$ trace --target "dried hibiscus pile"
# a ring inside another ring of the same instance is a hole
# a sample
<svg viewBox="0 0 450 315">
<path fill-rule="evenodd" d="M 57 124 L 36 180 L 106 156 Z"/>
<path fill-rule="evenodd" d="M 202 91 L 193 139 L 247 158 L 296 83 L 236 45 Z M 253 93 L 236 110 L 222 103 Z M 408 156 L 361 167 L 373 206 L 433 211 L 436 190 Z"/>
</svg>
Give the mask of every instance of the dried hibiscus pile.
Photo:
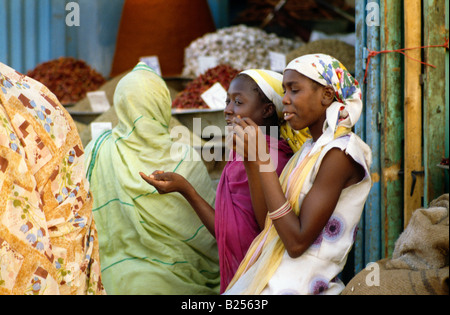
<svg viewBox="0 0 450 315">
<path fill-rule="evenodd" d="M 84 61 L 69 57 L 61 57 L 61 58 L 46 62 L 38 65 L 35 69 L 28 72 L 26 75 L 40 82 L 52 91 L 62 104 L 65 105 L 76 103 L 86 96 L 87 92 L 98 90 L 106 81 L 105 78 L 91 67 Z"/>
<path fill-rule="evenodd" d="M 230 83 L 240 71 L 235 69 L 228 65 L 220 65 L 210 69 L 189 83 L 183 91 L 178 94 L 172 104 L 172 108 L 193 109 L 202 109 L 209 108 L 207 104 L 201 99 L 201 94 L 210 88 L 216 83 L 219 82 L 225 90 L 228 90 Z"/>
</svg>

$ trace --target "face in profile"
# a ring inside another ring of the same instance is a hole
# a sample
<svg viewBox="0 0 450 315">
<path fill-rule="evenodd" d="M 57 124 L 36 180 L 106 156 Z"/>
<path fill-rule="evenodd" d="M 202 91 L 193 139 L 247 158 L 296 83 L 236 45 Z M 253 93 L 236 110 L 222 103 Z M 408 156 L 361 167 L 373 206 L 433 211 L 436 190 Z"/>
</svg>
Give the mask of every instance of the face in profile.
<svg viewBox="0 0 450 315">
<path fill-rule="evenodd" d="M 285 120 L 289 122 L 290 126 L 295 130 L 299 130 L 319 124 L 323 124 L 323 120 L 325 116 L 326 107 L 322 106 L 323 94 L 323 87 L 315 83 L 310 79 L 294 70 L 286 70 L 283 77 L 283 88 L 285 92 L 285 95 L 283 99 L 284 110 L 283 111 Z"/>
<path fill-rule="evenodd" d="M 249 77 L 241 75 L 236 77 L 231 83 L 227 93 L 226 106 L 224 114 L 227 125 L 231 125 L 232 119 L 238 116 L 251 118 L 257 125 L 261 126 L 264 122 L 264 118 L 263 114 L 264 110 L 263 105 L 262 98 L 258 91 L 256 83 Z"/>
</svg>

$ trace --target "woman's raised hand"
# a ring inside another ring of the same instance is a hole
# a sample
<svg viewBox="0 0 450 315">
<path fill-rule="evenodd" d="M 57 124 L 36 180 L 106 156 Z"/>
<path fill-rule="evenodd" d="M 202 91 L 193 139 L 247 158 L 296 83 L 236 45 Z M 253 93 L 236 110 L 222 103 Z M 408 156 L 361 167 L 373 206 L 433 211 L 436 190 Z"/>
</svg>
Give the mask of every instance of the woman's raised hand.
<svg viewBox="0 0 450 315">
<path fill-rule="evenodd" d="M 182 192 L 189 184 L 185 178 L 177 173 L 167 172 L 156 170 L 152 174 L 148 176 L 141 172 L 139 173 L 142 178 L 149 184 L 155 187 L 159 194 L 165 194 L 173 192 Z"/>
<path fill-rule="evenodd" d="M 255 162 L 261 165 L 266 165 L 270 164 L 270 157 L 267 142 L 264 134 L 256 123 L 251 119 L 247 117 L 242 118 L 238 117 L 233 118 L 232 131 L 229 135 L 227 142 L 228 147 L 232 148 L 236 153 L 243 157 L 244 161 Z"/>
</svg>

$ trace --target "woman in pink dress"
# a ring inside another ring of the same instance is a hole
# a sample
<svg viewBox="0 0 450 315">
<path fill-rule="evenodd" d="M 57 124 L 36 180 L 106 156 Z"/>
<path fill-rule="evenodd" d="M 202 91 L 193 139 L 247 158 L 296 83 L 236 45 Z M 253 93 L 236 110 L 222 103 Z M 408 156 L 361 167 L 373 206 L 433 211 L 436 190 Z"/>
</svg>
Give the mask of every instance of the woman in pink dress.
<svg viewBox="0 0 450 315">
<path fill-rule="evenodd" d="M 266 204 L 263 198 L 253 198 L 252 190 L 260 188 L 249 186 L 246 170 L 243 162 L 235 152 L 231 151 L 229 160 L 223 171 L 218 187 L 214 209 L 198 195 L 191 185 L 180 175 L 173 173 L 165 173 L 157 170 L 150 176 L 141 173 L 142 177 L 160 193 L 179 192 L 187 199 L 209 231 L 216 237 L 218 243 L 221 279 L 221 294 L 225 290 L 255 237 L 263 230 L 267 212 Z M 278 176 L 293 153 L 292 148 L 300 147 L 305 138 L 305 134 L 296 133 L 296 139 L 283 139 L 279 137 L 279 128 L 275 137 L 271 136 L 270 127 L 278 127 L 282 121 L 282 99 L 283 95 L 282 84 L 282 75 L 268 70 L 248 70 L 241 73 L 231 82 L 227 95 L 226 106 L 224 113 L 226 122 L 229 126 L 234 117 L 251 117 L 254 122 L 267 131 L 265 136 L 270 149 L 270 158 L 276 160 L 276 171 Z M 296 140 L 297 144 L 293 145 Z"/>
</svg>

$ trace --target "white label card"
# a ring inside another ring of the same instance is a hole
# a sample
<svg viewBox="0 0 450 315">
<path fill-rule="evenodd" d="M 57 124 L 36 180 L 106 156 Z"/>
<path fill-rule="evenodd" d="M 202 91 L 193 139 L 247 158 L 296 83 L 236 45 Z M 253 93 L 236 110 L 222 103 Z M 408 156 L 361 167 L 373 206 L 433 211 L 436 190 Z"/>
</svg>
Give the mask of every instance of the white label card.
<svg viewBox="0 0 450 315">
<path fill-rule="evenodd" d="M 147 56 L 139 58 L 142 63 L 143 62 L 152 69 L 160 76 L 162 76 L 159 60 L 158 56 Z"/>
<path fill-rule="evenodd" d="M 270 66 L 270 67 L 272 71 L 281 72 L 281 74 L 284 70 L 286 66 L 286 55 L 281 53 L 270 51 L 269 50 Z"/>
<path fill-rule="evenodd" d="M 218 66 L 218 60 L 216 57 L 210 56 L 202 56 L 198 57 L 198 63 L 197 76 L 202 74 L 206 72 L 208 70 L 217 66 Z"/>
<path fill-rule="evenodd" d="M 87 93 L 87 97 L 90 103 L 93 112 L 97 113 L 101 113 L 105 112 L 111 108 L 110 104 L 106 95 L 105 91 L 96 91 L 94 92 L 89 92 Z"/>
<path fill-rule="evenodd" d="M 96 139 L 99 136 L 104 132 L 112 129 L 112 123 L 110 122 L 100 122 L 96 123 L 91 123 L 91 131 L 92 139 Z"/>
<path fill-rule="evenodd" d="M 220 110 L 224 110 L 226 106 L 227 91 L 225 90 L 219 82 L 217 82 L 210 88 L 201 95 L 201 97 L 205 102 L 211 109 Z"/>
</svg>

